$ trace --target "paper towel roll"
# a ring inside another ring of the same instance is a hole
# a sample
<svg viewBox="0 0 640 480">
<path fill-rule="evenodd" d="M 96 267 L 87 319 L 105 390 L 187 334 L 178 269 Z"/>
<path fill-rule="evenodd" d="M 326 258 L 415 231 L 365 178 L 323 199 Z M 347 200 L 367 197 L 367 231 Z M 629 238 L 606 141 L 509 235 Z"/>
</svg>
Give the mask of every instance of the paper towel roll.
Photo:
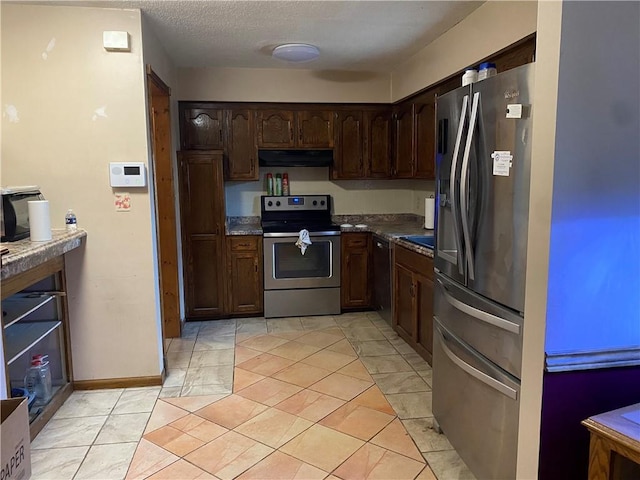
<svg viewBox="0 0 640 480">
<path fill-rule="evenodd" d="M 35 201 L 28 201 L 29 229 L 30 227 L 30 240 L 33 242 L 37 242 L 48 241 L 52 239 L 51 228 L 49 204 L 48 200 L 39 200 Z"/>
<path fill-rule="evenodd" d="M 435 207 L 435 198 L 431 197 L 432 198 L 425 198 L 425 218 L 424 229 L 434 229 Z"/>
</svg>

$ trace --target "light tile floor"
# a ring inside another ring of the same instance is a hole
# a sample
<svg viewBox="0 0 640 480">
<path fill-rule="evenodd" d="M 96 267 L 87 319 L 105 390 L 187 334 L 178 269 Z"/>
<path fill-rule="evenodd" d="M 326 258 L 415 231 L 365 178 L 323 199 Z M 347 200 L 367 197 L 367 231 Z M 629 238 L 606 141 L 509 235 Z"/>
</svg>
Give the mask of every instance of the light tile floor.
<svg viewBox="0 0 640 480">
<path fill-rule="evenodd" d="M 330 316 L 275 319 L 253 318 L 186 323 L 182 338 L 167 341 L 168 376 L 162 387 L 137 388 L 74 392 L 32 443 L 32 479 L 177 479 L 379 479 L 458 480 L 475 479 L 445 437 L 432 429 L 431 394 L 431 368 L 374 312 Z"/>
</svg>

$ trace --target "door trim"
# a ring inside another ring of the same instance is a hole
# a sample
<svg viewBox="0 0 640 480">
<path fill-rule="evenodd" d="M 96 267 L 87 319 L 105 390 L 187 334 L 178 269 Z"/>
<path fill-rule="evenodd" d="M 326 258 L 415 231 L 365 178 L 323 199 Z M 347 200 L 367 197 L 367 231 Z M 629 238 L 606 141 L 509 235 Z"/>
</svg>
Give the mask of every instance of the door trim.
<svg viewBox="0 0 640 480">
<path fill-rule="evenodd" d="M 158 246 L 158 265 L 163 345 L 165 338 L 180 337 L 181 333 L 178 248 L 174 182 L 171 130 L 170 89 L 152 69 L 148 64 L 146 69 L 150 125 L 149 126 L 153 160 L 150 166 L 153 170 L 156 212 L 156 234 Z"/>
</svg>

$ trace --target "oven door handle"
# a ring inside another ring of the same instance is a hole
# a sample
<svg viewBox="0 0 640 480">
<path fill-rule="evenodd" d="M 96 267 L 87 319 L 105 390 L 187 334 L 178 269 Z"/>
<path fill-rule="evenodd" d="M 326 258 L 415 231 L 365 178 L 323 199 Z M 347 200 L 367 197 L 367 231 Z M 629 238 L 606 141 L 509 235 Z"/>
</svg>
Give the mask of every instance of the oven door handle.
<svg viewBox="0 0 640 480">
<path fill-rule="evenodd" d="M 268 238 L 298 238 L 299 234 L 294 233 L 290 232 L 272 232 L 268 233 L 263 233 L 263 237 Z M 322 231 L 318 232 L 314 231 L 315 232 L 309 232 L 309 237 L 330 236 L 338 236 L 342 233 L 339 231 Z"/>
</svg>

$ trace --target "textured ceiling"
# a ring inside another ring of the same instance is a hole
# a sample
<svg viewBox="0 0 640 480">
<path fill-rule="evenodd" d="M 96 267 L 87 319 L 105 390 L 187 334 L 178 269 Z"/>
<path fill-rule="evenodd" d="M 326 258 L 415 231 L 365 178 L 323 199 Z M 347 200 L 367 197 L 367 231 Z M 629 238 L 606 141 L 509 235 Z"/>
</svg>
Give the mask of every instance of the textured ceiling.
<svg viewBox="0 0 640 480">
<path fill-rule="evenodd" d="M 47 4 L 86 5 L 97 7 L 137 8 L 141 10 L 176 66 L 181 67 L 210 67 L 301 68 L 319 70 L 343 70 L 388 72 L 414 54 L 457 23 L 483 3 L 478 1 L 275 1 L 158 0 L 104 0 L 100 1 L 46 2 Z M 312 43 L 321 51 L 320 59 L 311 62 L 294 65 L 271 57 L 272 49 L 280 43 Z"/>
</svg>

